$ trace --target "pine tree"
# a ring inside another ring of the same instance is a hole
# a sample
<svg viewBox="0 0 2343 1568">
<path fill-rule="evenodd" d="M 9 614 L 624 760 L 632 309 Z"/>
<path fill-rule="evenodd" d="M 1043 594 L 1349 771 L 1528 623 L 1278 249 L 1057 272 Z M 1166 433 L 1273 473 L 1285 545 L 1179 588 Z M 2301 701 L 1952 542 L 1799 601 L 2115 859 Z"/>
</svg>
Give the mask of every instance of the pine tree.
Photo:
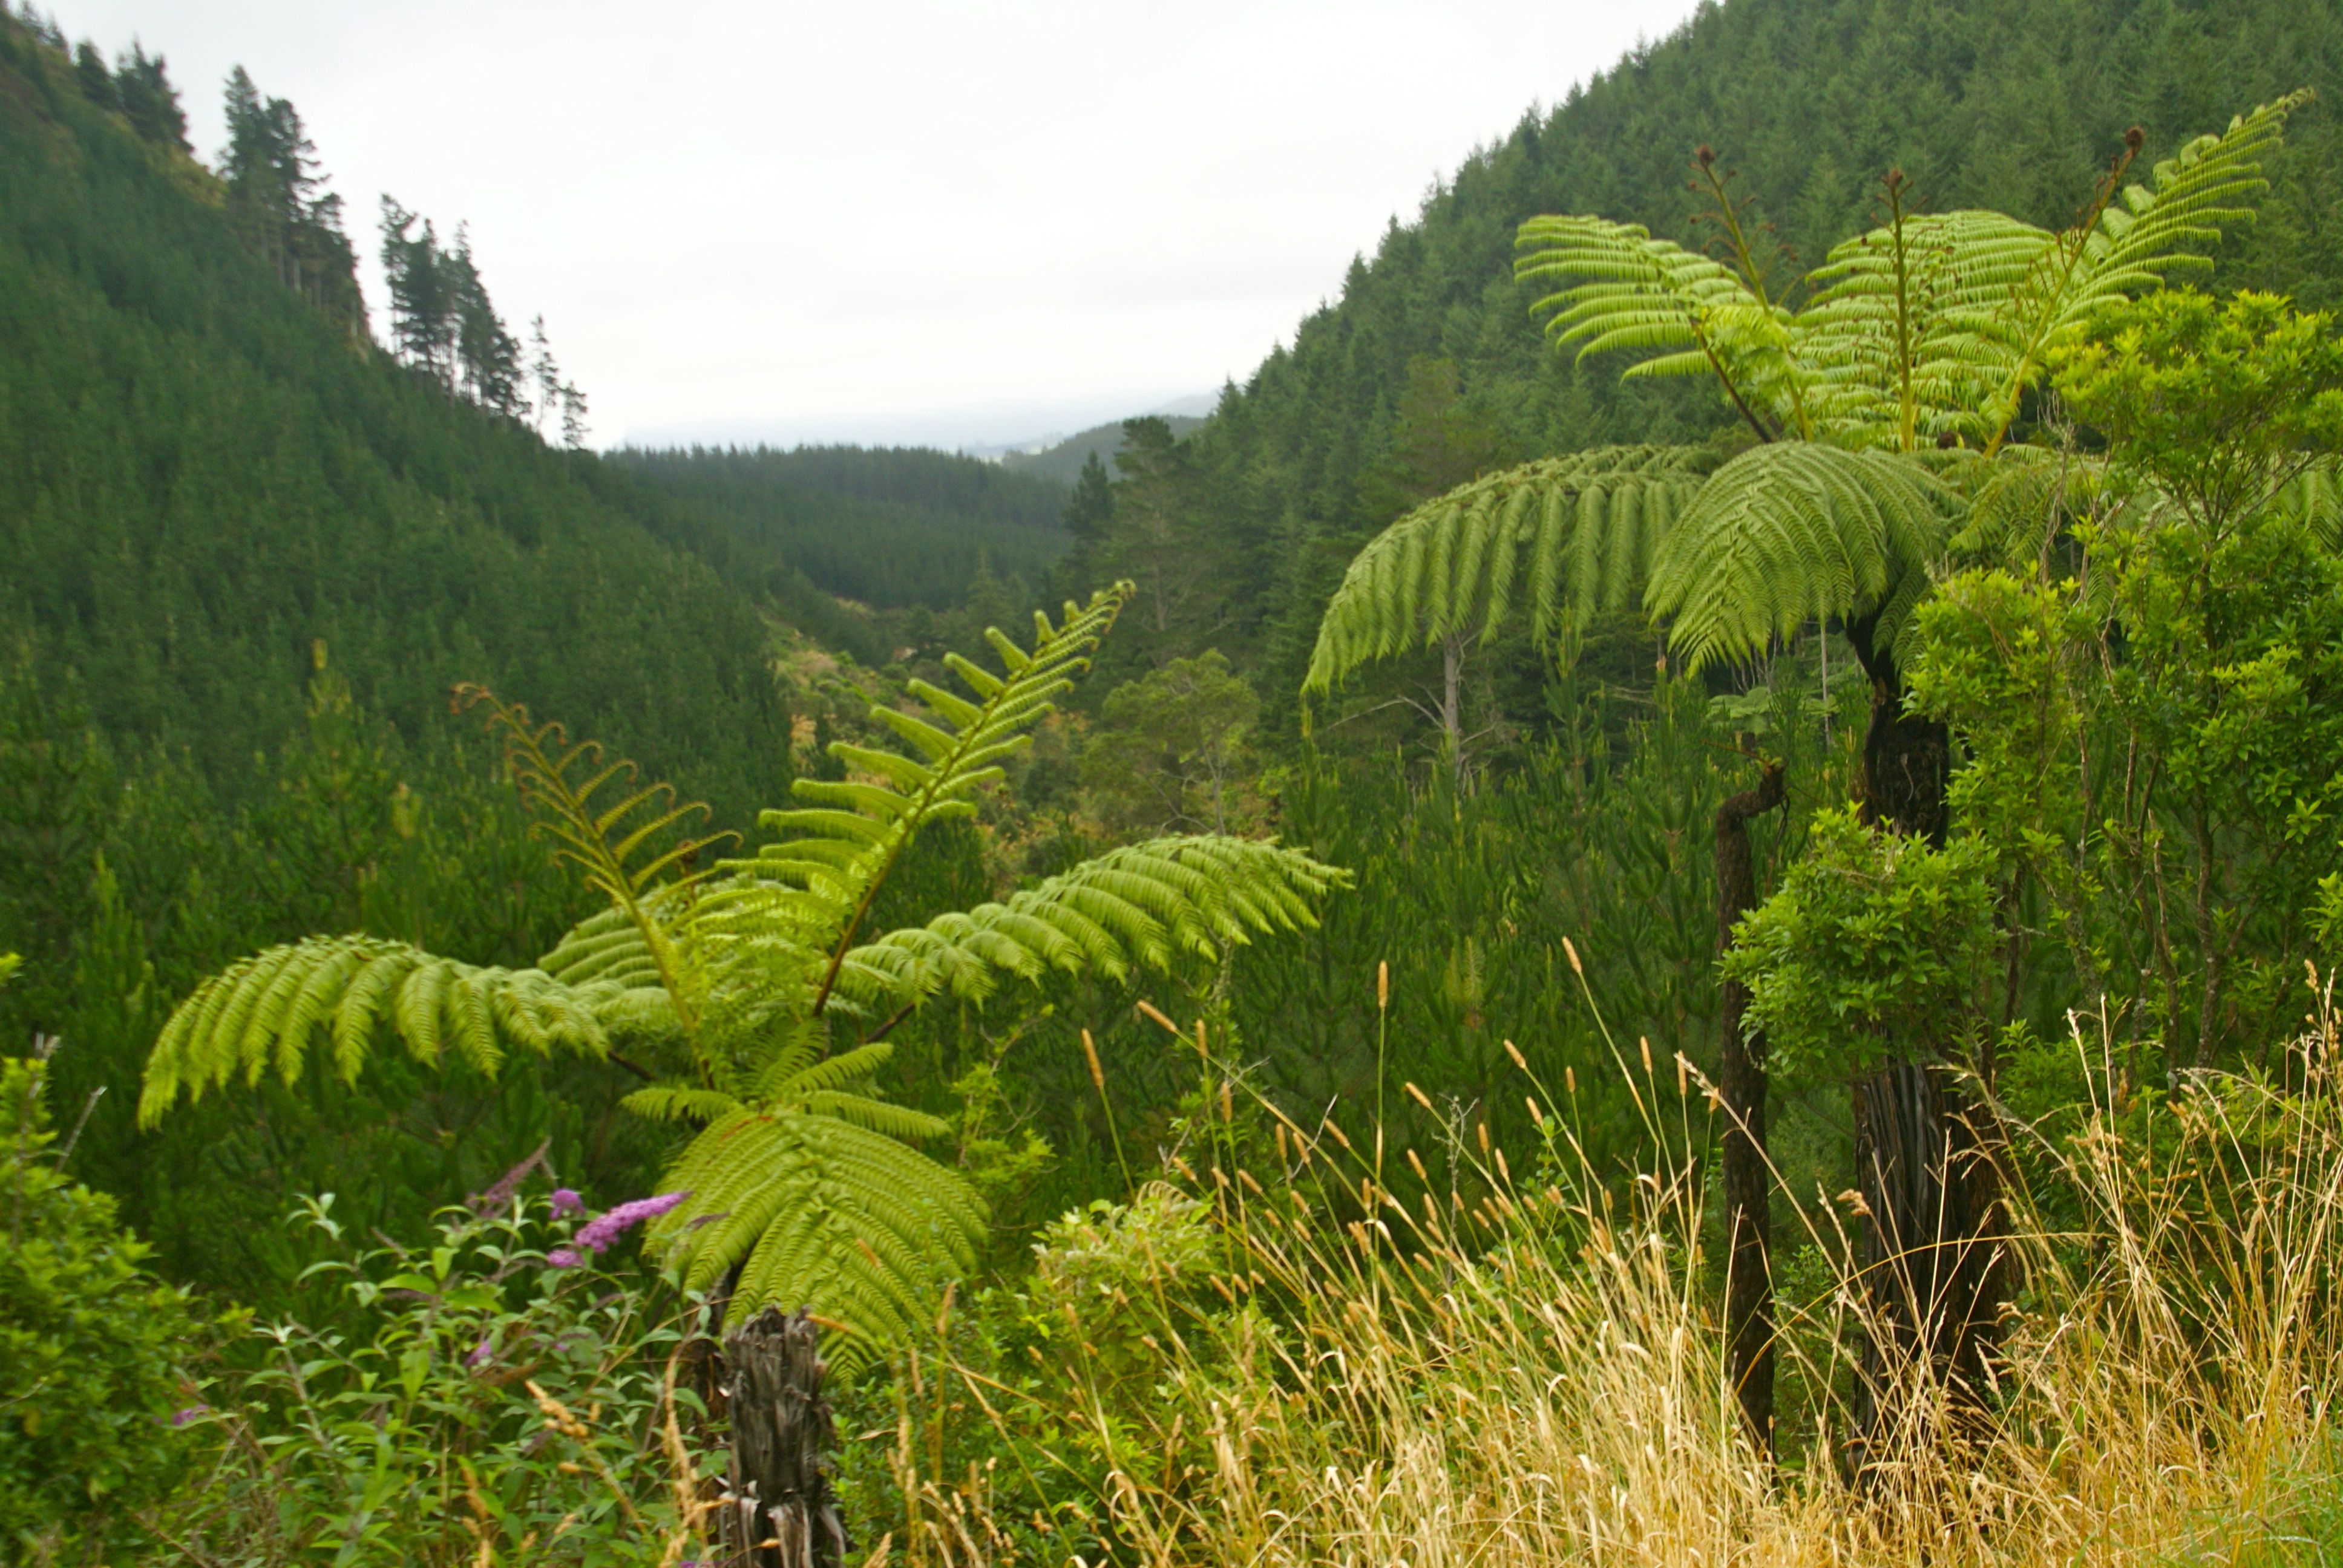
<svg viewBox="0 0 2343 1568">
<path fill-rule="evenodd" d="M 110 110 L 119 110 L 121 100 L 111 72 L 95 45 L 85 40 L 75 50 L 75 65 L 76 80 L 84 95 L 99 107 Z"/>
<path fill-rule="evenodd" d="M 387 194 L 382 198 L 381 257 L 392 305 L 393 351 L 407 364 L 429 375 L 451 393 L 455 388 L 455 345 L 457 306 L 450 258 L 440 248 L 431 222 L 405 208 Z"/>
<path fill-rule="evenodd" d="M 115 80 L 120 108 L 135 130 L 146 140 L 189 155 L 194 150 L 187 138 L 187 121 L 176 87 L 169 82 L 164 55 L 148 56 L 136 39 L 129 55 L 120 57 Z"/>
<path fill-rule="evenodd" d="M 467 227 L 459 226 L 456 249 L 443 259 L 452 284 L 449 290 L 455 316 L 455 353 L 461 391 L 482 407 L 518 418 L 525 412 L 520 346 L 497 315 L 473 258 Z"/>
<path fill-rule="evenodd" d="M 557 413 L 563 387 L 558 364 L 551 353 L 543 316 L 539 314 L 532 319 L 528 373 L 536 391 L 533 407 L 533 426 L 542 437 L 547 418 Z"/>
</svg>

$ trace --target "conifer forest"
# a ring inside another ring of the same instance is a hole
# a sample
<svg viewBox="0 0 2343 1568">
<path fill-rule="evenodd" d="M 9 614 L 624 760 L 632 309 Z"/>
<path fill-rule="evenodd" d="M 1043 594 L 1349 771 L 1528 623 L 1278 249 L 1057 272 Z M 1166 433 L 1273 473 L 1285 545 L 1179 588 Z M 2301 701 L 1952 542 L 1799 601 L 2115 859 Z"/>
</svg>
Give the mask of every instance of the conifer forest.
<svg viewBox="0 0 2343 1568">
<path fill-rule="evenodd" d="M 32 8 L 0 13 L 0 1562 L 36 1564 L 777 1564 L 786 1568 L 1529 1568 L 1533 1564 L 2333 1564 L 2343 1552 L 2343 4 L 2329 0 L 1715 0 L 1457 163 L 1202 419 L 1135 416 L 1104 444 L 1003 462 L 911 447 L 597 446 L 591 390 L 558 358 L 564 323 L 508 317 L 461 218 L 341 187 L 297 109 L 239 65 L 217 88 L 226 145 L 197 151 L 168 38 L 79 40 Z"/>
</svg>

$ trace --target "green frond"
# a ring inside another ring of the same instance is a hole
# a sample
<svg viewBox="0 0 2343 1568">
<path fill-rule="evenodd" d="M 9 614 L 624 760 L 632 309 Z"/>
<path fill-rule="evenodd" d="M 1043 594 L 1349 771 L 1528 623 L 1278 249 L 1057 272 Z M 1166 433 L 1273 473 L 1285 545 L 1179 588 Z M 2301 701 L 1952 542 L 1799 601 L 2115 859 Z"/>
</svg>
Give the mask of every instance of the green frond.
<svg viewBox="0 0 2343 1568">
<path fill-rule="evenodd" d="M 2039 381 L 2047 355 L 2086 331 L 2092 317 L 2107 306 L 2161 286 L 2173 272 L 2208 268 L 2210 250 L 2227 229 L 2253 219 L 2253 202 L 2268 188 L 2259 160 L 2279 145 L 2288 117 L 2312 97 L 2306 89 L 2234 118 L 2225 132 L 2197 137 L 2153 168 L 2149 183 L 2108 191 L 2092 218 L 2040 252 L 2021 279 L 1997 302 L 1975 313 L 1969 324 L 1980 353 L 1993 359 L 1996 373 L 1979 423 L 1990 449 L 2015 417 L 2025 392 Z"/>
<path fill-rule="evenodd" d="M 404 943 L 360 936 L 307 939 L 246 958 L 204 981 L 176 1009 L 161 1031 L 146 1066 L 139 1109 L 141 1125 L 153 1126 L 185 1091 L 191 1101 L 240 1073 L 249 1085 L 272 1067 L 288 1083 L 297 1078 L 318 1035 L 330 1032 L 333 1065 L 346 1081 L 354 1081 L 377 1037 L 387 1029 L 420 1060 L 434 1061 L 449 1044 L 483 1071 L 494 1072 L 510 1045 L 545 1055 L 561 1048 L 598 1056 L 608 1052 L 609 1037 L 598 1010 L 614 988 L 570 986 L 542 971 L 479 968 L 434 957 Z"/>
<path fill-rule="evenodd" d="M 628 1094 L 619 1101 L 621 1109 L 649 1120 L 712 1121 L 741 1110 L 741 1102 L 731 1095 L 687 1084 L 655 1084 Z"/>
<path fill-rule="evenodd" d="M 1921 462 L 1881 451 L 1851 451 L 1807 442 L 1755 447 L 1719 469 L 1661 545 L 1645 599 L 1650 613 L 1671 620 L 1671 641 L 1694 670 L 1716 659 L 1756 655 L 1775 637 L 1788 635 L 1816 617 L 1877 618 L 1879 640 L 1891 643 L 1912 596 L 1926 585 L 1928 566 L 1940 555 L 1960 508 L 1958 497 Z"/>
<path fill-rule="evenodd" d="M 1534 216 L 1517 232 L 1516 281 L 1562 285 L 1532 303 L 1532 314 L 1546 317 L 1545 329 L 1558 348 L 1575 348 L 1577 361 L 1616 350 L 1639 357 L 1628 375 L 1714 375 L 1745 402 L 1760 406 L 1784 427 L 1798 423 L 1804 369 L 1789 353 L 1791 317 L 1785 310 L 1758 297 L 1740 275 L 1721 262 L 1651 236 L 1644 227 L 1587 216 Z"/>
<path fill-rule="evenodd" d="M 2333 553 L 2343 554 L 2343 475 L 2331 461 L 2310 467 L 2289 481 L 2274 499 L 2274 508 L 2301 521 L 2322 548 Z"/>
<path fill-rule="evenodd" d="M 490 728 L 500 734 L 510 775 L 561 859 L 567 860 L 637 929 L 642 951 L 688 1032 L 692 1029 L 694 1004 L 674 936 L 654 908 L 714 873 L 701 859 L 735 834 L 693 836 L 687 827 L 709 815 L 703 804 L 679 802 L 670 785 L 640 783 L 635 763 L 606 760 L 598 741 L 572 741 L 558 722 L 537 723 L 522 705 L 504 703 L 483 687 L 468 685 L 457 689 L 461 706 L 486 708 Z M 458 1039 L 478 1044 L 468 1030 Z"/>
<path fill-rule="evenodd" d="M 1393 523 L 1359 552 L 1323 615 L 1303 690 L 1325 693 L 1360 667 L 1458 634 L 1490 638 L 1502 628 L 1526 584 L 1534 637 L 1549 640 L 1566 621 L 1631 603 L 1662 539 L 1719 459 L 1707 449 L 1639 446 L 1607 447 L 1534 462 L 1483 477 L 1420 507 Z"/>
<path fill-rule="evenodd" d="M 896 1141 L 903 1133 L 863 1124 L 854 1116 L 742 1109 L 709 1125 L 688 1146 L 663 1179 L 666 1189 L 691 1193 L 683 1204 L 654 1222 L 646 1241 L 689 1288 L 703 1288 L 740 1265 L 727 1320 L 736 1323 L 768 1304 L 808 1308 L 880 1342 L 899 1337 L 929 1316 L 945 1276 L 973 1266 L 985 1220 L 984 1206 L 962 1178 Z M 866 1101 L 877 1112 L 900 1114 L 904 1130 L 929 1131 L 935 1124 L 910 1112 Z"/>
<path fill-rule="evenodd" d="M 1315 926 L 1314 900 L 1349 880 L 1347 873 L 1269 840 L 1199 835 L 1171 837 L 1114 849 L 1008 898 L 889 934 L 850 950 L 840 972 L 840 988 L 858 1000 L 910 1004 L 943 990 L 973 1000 L 990 995 L 1001 973 L 1032 980 L 1051 970 L 1120 977 L 1134 967 L 1162 969 L 1180 954 L 1212 955 L 1258 934 Z"/>
<path fill-rule="evenodd" d="M 838 783 L 799 779 L 791 789 L 809 807 L 763 813 L 762 825 L 787 837 L 760 849 L 753 859 L 728 862 L 726 868 L 747 881 L 784 891 L 735 895 L 771 904 L 798 893 L 798 929 L 810 932 L 818 921 L 829 924 L 819 944 L 830 950 L 827 970 L 816 980 L 809 1011 L 818 1015 L 828 1004 L 861 920 L 897 859 L 927 823 L 974 812 L 973 794 L 1003 777 L 999 763 L 1031 742 L 1030 729 L 1051 712 L 1135 590 L 1128 582 L 1094 595 L 1087 608 L 1068 604 L 1061 626 L 1037 614 L 1034 646 L 1028 651 L 995 628 L 986 637 L 1008 673 L 999 677 L 958 656 L 949 665 L 976 696 L 974 702 L 919 682 L 912 689 L 940 722 L 884 709 L 873 713 L 920 756 L 879 756 L 860 749 L 833 745 L 832 753 L 864 776 Z"/>
</svg>

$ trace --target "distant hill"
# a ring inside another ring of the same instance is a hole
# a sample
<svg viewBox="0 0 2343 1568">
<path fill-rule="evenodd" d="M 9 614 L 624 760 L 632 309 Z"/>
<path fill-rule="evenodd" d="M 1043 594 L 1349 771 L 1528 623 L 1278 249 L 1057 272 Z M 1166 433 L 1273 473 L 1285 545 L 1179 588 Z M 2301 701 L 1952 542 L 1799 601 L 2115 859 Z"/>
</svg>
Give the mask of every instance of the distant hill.
<svg viewBox="0 0 2343 1568">
<path fill-rule="evenodd" d="M 1042 478 L 1070 490 L 1092 453 L 1112 471 L 1112 458 L 1123 447 L 1122 421 L 1114 421 L 1091 428 L 1034 453 L 1010 452 L 1001 458 L 999 467 L 1013 473 Z M 1187 415 L 1164 415 L 1175 437 L 1182 437 L 1206 423 L 1204 417 Z"/>
<path fill-rule="evenodd" d="M 882 608 L 923 605 L 935 610 L 959 607 L 980 569 L 1035 585 L 1066 547 L 1062 523 L 1069 486 L 1044 475 L 930 449 L 840 447 L 618 450 L 608 460 L 693 512 L 702 525 L 721 536 L 727 558 L 739 569 L 792 568 L 829 593 Z"/>
<path fill-rule="evenodd" d="M 696 520 L 620 466 L 552 448 L 517 419 L 458 397 L 285 282 L 240 230 L 221 181 L 168 136 L 156 141 L 88 95 L 68 56 L 14 18 L 0 18 L 0 654 L 24 648 L 52 678 L 74 678 L 100 731 L 123 748 L 179 750 L 228 794 L 249 788 L 253 759 L 301 728 L 314 644 L 321 641 L 362 702 L 415 739 L 447 724 L 450 685 L 476 679 L 633 756 L 744 826 L 787 773 L 787 725 L 764 662 L 769 634 L 754 595 L 728 583 L 699 557 Z"/>
</svg>

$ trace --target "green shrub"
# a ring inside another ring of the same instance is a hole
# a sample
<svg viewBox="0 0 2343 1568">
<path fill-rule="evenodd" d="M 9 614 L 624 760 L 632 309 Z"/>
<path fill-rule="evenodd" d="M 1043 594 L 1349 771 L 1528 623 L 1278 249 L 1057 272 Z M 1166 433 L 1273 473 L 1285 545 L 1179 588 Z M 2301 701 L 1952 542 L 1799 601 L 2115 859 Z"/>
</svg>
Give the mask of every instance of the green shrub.
<svg viewBox="0 0 2343 1568">
<path fill-rule="evenodd" d="M 344 1299 L 317 1319 L 372 1325 L 366 1338 L 287 1321 L 255 1330 L 257 1366 L 213 1379 L 199 1425 L 216 1441 L 219 1464 L 204 1493 L 165 1530 L 185 1556 L 199 1563 L 329 1561 L 344 1564 L 467 1563 L 489 1561 L 590 1565 L 679 1562 L 700 1543 L 699 1465 L 686 1453 L 684 1430 L 699 1426 L 698 1395 L 679 1387 L 679 1351 L 695 1302 L 660 1294 L 630 1262 L 614 1276 L 594 1261 L 612 1232 L 659 1205 L 641 1201 L 585 1221 L 575 1193 L 515 1197 L 529 1161 L 472 1203 L 442 1211 L 437 1235 L 423 1246 L 355 1247 L 334 1215 L 331 1195 L 311 1201 L 299 1219 L 338 1257 L 312 1268 Z"/>
<path fill-rule="evenodd" d="M 174 1412 L 188 1404 L 178 1363 L 199 1323 L 185 1292 L 157 1281 L 141 1265 L 148 1249 L 117 1224 L 115 1199 L 72 1181 L 58 1170 L 45 1099 L 45 1060 L 0 1059 L 0 1138 L 6 1139 L 0 1207 L 6 1245 L 0 1245 L 0 1543 L 32 1560 L 110 1561 L 126 1549 L 133 1511 L 167 1494 L 180 1476 L 191 1444 Z"/>
</svg>

